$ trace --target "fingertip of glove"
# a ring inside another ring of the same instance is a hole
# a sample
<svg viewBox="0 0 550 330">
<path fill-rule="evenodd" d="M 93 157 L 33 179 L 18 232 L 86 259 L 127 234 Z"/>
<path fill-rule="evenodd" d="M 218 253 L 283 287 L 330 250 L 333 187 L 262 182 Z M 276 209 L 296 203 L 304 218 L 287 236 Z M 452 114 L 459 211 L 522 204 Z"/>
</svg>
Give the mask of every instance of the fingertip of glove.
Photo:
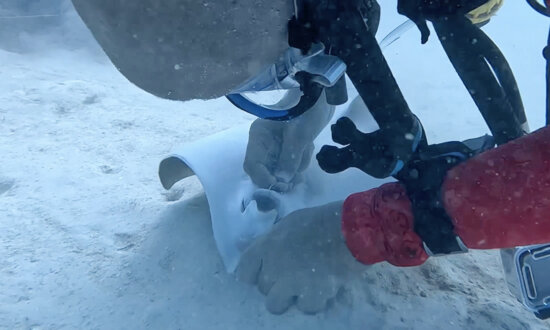
<svg viewBox="0 0 550 330">
<path fill-rule="evenodd" d="M 313 315 L 321 312 L 327 309 L 327 304 L 329 299 L 327 299 L 324 297 L 319 297 L 303 296 L 303 295 L 297 298 L 296 305 L 297 309 L 306 314 Z"/>
<path fill-rule="evenodd" d="M 274 295 L 268 295 L 266 302 L 266 309 L 271 313 L 276 315 L 280 315 L 286 312 L 295 303 L 297 296 L 286 296 L 286 297 Z"/>
<path fill-rule="evenodd" d="M 259 291 L 264 295 L 268 296 L 272 289 L 275 284 L 275 280 L 273 278 L 269 276 L 264 273 L 260 273 L 257 280 L 258 286 Z"/>
<path fill-rule="evenodd" d="M 249 284 L 254 285 L 258 283 L 258 280 L 261 269 L 262 264 L 261 260 L 255 260 L 248 261 L 241 261 L 235 272 L 236 279 L 240 281 Z"/>
</svg>

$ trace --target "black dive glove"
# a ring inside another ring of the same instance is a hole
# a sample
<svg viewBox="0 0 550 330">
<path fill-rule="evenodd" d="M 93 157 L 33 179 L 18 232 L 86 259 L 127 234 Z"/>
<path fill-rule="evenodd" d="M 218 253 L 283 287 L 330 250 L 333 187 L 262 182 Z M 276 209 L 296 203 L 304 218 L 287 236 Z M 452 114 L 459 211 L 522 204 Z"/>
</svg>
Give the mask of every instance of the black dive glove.
<svg viewBox="0 0 550 330">
<path fill-rule="evenodd" d="M 442 18 L 446 16 L 460 15 L 464 15 L 487 2 L 489 0 L 398 0 L 397 10 L 401 14 L 407 17 L 417 25 L 421 33 L 421 41 L 423 44 L 427 42 L 430 34 L 430 31 L 427 25 L 427 20 L 431 21 Z"/>
<path fill-rule="evenodd" d="M 342 148 L 334 146 L 324 146 L 316 156 L 320 166 L 325 172 L 332 173 L 341 172 L 351 167 L 355 167 L 376 178 L 384 178 L 394 175 L 401 170 L 410 159 L 420 144 L 426 143 L 422 127 L 418 120 L 413 120 L 411 127 L 404 129 L 401 124 L 390 125 L 371 133 L 363 133 L 358 130 L 353 122 L 348 117 L 342 117 L 331 127 L 333 141 L 346 146 Z"/>
</svg>

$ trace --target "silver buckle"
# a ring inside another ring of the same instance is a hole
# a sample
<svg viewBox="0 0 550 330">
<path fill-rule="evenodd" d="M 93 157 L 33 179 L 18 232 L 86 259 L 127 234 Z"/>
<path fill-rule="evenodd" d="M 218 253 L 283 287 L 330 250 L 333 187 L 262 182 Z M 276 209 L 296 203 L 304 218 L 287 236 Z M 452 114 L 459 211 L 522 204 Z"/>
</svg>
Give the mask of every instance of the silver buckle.
<svg viewBox="0 0 550 330">
<path fill-rule="evenodd" d="M 426 244 L 427 243 L 423 242 L 423 247 L 427 254 L 431 257 L 436 257 L 448 255 L 461 254 L 466 253 L 469 251 L 468 249 L 459 236 L 455 236 L 458 245 L 460 249 L 459 251 L 455 251 L 447 254 L 443 253 L 435 254 L 437 253 L 432 252 Z"/>
</svg>

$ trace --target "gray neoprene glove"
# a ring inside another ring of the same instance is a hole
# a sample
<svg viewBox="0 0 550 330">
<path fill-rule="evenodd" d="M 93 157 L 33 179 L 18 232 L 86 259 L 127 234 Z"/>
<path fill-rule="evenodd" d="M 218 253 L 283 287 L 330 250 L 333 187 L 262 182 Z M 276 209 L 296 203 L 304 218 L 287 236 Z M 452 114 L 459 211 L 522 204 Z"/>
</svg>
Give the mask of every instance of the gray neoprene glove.
<svg viewBox="0 0 550 330">
<path fill-rule="evenodd" d="M 333 115 L 335 107 L 327 104 L 324 92 L 318 101 L 312 108 L 302 115 L 289 121 L 281 122 L 259 119 L 255 120 L 251 125 L 245 159 L 243 166 L 245 171 L 259 188 L 274 190 L 280 192 L 290 191 L 294 185 L 300 181 L 300 174 L 309 166 L 314 149 L 313 141 L 328 123 Z"/>
<path fill-rule="evenodd" d="M 267 296 L 266 307 L 271 313 L 281 314 L 294 304 L 302 312 L 310 314 L 322 311 L 326 308 L 327 302 L 335 297 L 340 289 L 354 276 L 359 275 L 365 266 L 356 261 L 348 250 L 341 233 L 341 214 L 342 202 L 334 202 L 319 207 L 300 210 L 292 213 L 276 224 L 271 232 L 260 238 L 246 250 L 242 257 L 237 270 L 237 276 L 240 280 L 257 285 L 260 291 Z"/>
</svg>

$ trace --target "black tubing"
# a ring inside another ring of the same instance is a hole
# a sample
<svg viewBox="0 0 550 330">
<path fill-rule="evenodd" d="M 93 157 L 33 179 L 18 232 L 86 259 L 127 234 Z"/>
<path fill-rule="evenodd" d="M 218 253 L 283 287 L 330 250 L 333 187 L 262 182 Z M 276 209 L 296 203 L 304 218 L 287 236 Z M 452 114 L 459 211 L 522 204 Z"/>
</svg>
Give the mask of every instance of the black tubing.
<svg viewBox="0 0 550 330">
<path fill-rule="evenodd" d="M 521 125 L 525 120 L 525 113 L 521 99 L 514 76 L 506 60 L 496 45 L 478 28 L 465 17 L 461 16 L 451 16 L 432 21 L 436 32 L 450 60 L 480 111 L 488 125 L 498 144 L 502 144 L 524 135 Z"/>
</svg>

